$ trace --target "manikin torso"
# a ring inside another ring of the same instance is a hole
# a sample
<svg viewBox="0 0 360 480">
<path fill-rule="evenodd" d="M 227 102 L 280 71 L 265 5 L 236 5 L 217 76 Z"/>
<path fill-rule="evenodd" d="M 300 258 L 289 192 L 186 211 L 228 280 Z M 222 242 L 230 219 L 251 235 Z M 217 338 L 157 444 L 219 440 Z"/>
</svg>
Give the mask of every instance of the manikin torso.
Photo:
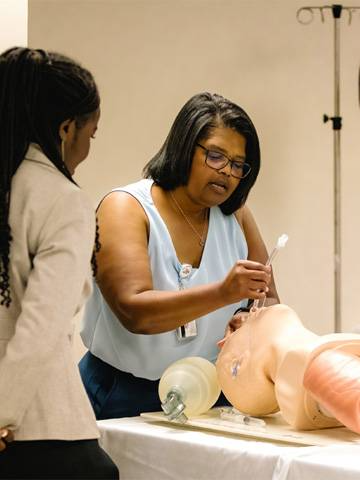
<svg viewBox="0 0 360 480">
<path fill-rule="evenodd" d="M 313 359 L 326 350 L 340 350 L 360 357 L 360 334 L 334 334 L 319 336 L 305 328 L 294 311 L 285 305 L 275 305 L 252 312 L 242 326 L 227 339 L 218 357 L 216 366 L 220 385 L 225 395 L 232 405 L 242 412 L 252 415 L 266 415 L 280 410 L 285 420 L 296 429 L 316 429 L 338 426 L 342 424 L 321 406 L 303 385 L 304 375 Z"/>
</svg>

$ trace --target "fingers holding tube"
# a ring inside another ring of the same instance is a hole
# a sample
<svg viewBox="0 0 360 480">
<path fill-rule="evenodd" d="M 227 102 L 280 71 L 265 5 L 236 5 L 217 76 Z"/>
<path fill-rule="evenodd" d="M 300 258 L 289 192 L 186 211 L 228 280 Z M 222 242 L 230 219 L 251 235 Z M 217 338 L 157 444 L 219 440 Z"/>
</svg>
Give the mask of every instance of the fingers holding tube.
<svg viewBox="0 0 360 480">
<path fill-rule="evenodd" d="M 238 261 L 232 268 L 222 283 L 220 287 L 225 298 L 229 303 L 238 301 L 244 298 L 261 299 L 265 297 L 271 281 L 271 267 L 260 263 L 246 260 L 247 261 Z"/>
</svg>

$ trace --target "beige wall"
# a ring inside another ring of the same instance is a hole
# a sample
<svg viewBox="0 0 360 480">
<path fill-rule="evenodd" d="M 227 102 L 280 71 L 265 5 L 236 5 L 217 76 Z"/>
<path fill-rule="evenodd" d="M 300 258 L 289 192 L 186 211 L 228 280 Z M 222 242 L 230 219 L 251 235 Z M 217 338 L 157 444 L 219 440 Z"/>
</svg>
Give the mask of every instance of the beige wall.
<svg viewBox="0 0 360 480">
<path fill-rule="evenodd" d="M 293 0 L 29 0 L 29 45 L 62 51 L 79 59 L 95 74 L 102 94 L 102 120 L 90 157 L 78 170 L 77 179 L 92 196 L 95 204 L 110 188 L 138 179 L 143 166 L 161 145 L 178 110 L 191 95 L 204 90 L 220 93 L 243 106 L 254 120 L 261 140 L 263 164 L 259 179 L 250 197 L 249 201 L 270 251 L 280 234 L 287 232 L 290 238 L 287 248 L 276 258 L 274 268 L 281 299 L 296 309 L 307 326 L 319 333 L 330 332 L 333 327 L 333 241 L 332 126 L 322 124 L 322 113 L 333 114 L 332 45 L 333 18 L 328 13 L 326 23 L 322 24 L 319 17 L 308 27 L 296 22 L 296 10 L 307 2 Z M 358 182 L 360 171 L 360 116 L 357 93 L 357 72 L 360 61 L 360 14 L 356 14 L 351 27 L 342 22 L 342 113 L 344 120 L 342 139 L 343 330 L 352 329 L 358 321 L 356 308 L 359 291 L 360 197 Z M 350 4 L 360 6 L 360 0 L 353 0 Z"/>
<path fill-rule="evenodd" d="M 28 38 L 28 30 L 27 26 L 28 18 L 28 0 L 0 0 L 0 52 L 1 52 L 15 45 L 26 46 Z"/>
</svg>

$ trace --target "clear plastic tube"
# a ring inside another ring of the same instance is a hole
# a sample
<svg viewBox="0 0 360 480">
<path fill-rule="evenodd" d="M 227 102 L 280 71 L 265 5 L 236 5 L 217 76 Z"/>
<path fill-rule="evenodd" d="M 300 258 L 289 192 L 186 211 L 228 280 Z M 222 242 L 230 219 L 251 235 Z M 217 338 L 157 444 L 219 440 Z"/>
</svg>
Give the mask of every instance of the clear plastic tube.
<svg viewBox="0 0 360 480">
<path fill-rule="evenodd" d="M 267 266 L 269 266 L 273 261 L 275 257 L 281 248 L 285 247 L 286 244 L 288 240 L 288 235 L 286 234 L 282 234 L 278 239 L 276 245 L 269 256 L 265 264 Z M 254 312 L 259 306 L 259 304 L 260 300 L 256 299 L 253 304 L 252 309 Z M 262 303 L 262 307 L 264 305 L 266 297 L 265 296 Z"/>
</svg>

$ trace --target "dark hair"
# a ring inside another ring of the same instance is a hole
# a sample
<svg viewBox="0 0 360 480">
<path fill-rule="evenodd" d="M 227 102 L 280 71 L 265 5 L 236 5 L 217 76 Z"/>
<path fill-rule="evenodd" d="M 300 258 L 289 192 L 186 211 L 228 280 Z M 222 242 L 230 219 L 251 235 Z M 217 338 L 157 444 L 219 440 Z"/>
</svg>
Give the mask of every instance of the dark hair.
<svg viewBox="0 0 360 480">
<path fill-rule="evenodd" d="M 13 47 L 0 55 L 0 218 L 0 289 L 1 305 L 9 306 L 11 301 L 9 282 L 9 256 L 11 237 L 10 227 L 8 221 L 11 191 L 11 180 L 25 156 L 31 142 L 38 144 L 47 157 L 69 180 L 73 181 L 71 175 L 63 161 L 61 155 L 59 128 L 62 122 L 68 119 L 74 119 L 77 127 L 81 128 L 99 108 L 100 100 L 96 84 L 90 72 L 71 59 L 57 53 L 18 47 Z"/>
<path fill-rule="evenodd" d="M 246 162 L 250 164 L 251 170 L 248 176 L 241 180 L 238 186 L 228 200 L 218 206 L 225 215 L 231 214 L 244 204 L 250 191 L 256 180 L 260 167 L 260 153 L 259 142 L 256 130 L 251 120 L 245 111 L 239 106 L 219 95 L 205 92 L 193 96 L 182 108 L 178 114 L 164 143 L 160 150 L 149 162 L 144 168 L 143 173 L 145 178 L 150 178 L 165 190 L 172 190 L 177 187 L 188 183 L 195 148 L 197 143 L 209 137 L 213 128 L 222 126 L 231 128 L 246 138 Z"/>
</svg>

